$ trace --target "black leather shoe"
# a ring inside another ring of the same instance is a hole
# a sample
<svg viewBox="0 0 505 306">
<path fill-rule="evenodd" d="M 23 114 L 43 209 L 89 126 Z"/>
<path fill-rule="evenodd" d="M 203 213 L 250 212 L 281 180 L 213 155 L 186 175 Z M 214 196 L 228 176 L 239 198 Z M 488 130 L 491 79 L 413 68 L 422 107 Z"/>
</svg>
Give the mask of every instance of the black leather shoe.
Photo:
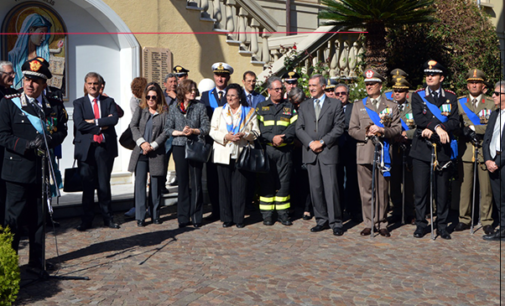
<svg viewBox="0 0 505 306">
<path fill-rule="evenodd" d="M 328 228 L 328 226 L 326 225 L 317 225 L 313 227 L 309 230 L 312 232 L 319 232 L 324 230 Z"/>
<path fill-rule="evenodd" d="M 239 223 L 235 225 L 237 226 L 235 227 L 240 228 L 244 228 L 244 224 L 243 223 Z"/>
<path fill-rule="evenodd" d="M 155 219 L 153 222 L 153 224 L 159 225 L 163 223 L 164 222 L 159 219 Z"/>
<path fill-rule="evenodd" d="M 496 241 L 505 240 L 505 229 L 499 229 L 501 230 L 497 230 L 493 233 L 489 235 L 484 235 L 483 238 L 484 240 L 491 241 Z"/>
<path fill-rule="evenodd" d="M 417 227 L 413 235 L 414 235 L 415 238 L 420 238 L 424 237 L 425 233 L 425 229 L 420 227 Z"/>
<path fill-rule="evenodd" d="M 106 227 L 114 229 L 119 229 L 120 227 L 120 225 L 119 224 L 114 222 L 113 220 L 108 220 L 110 221 L 104 221 L 104 227 Z"/>
<path fill-rule="evenodd" d="M 233 222 L 224 222 L 222 226 L 224 227 L 222 228 L 227 228 L 232 226 L 233 224 Z"/>
<path fill-rule="evenodd" d="M 340 227 L 335 227 L 337 228 L 333 228 L 333 234 L 336 236 L 342 236 L 344 234 L 344 230 Z"/>
<path fill-rule="evenodd" d="M 198 228 L 202 227 L 202 223 L 195 223 L 193 224 L 194 228 Z"/>
<path fill-rule="evenodd" d="M 493 234 L 494 230 L 492 226 L 490 225 L 485 225 L 487 226 L 483 226 L 483 230 L 486 235 L 489 235 Z"/>
<path fill-rule="evenodd" d="M 288 219 L 283 219 L 285 220 L 280 220 L 281 224 L 285 225 L 286 226 L 291 226 L 293 223 Z"/>
<path fill-rule="evenodd" d="M 452 239 L 451 238 L 450 234 L 446 231 L 448 230 L 442 229 L 444 230 L 437 230 L 437 234 L 442 238 L 448 240 Z"/>
<path fill-rule="evenodd" d="M 137 220 L 137 227 L 144 227 L 146 225 L 145 221 L 139 220 Z"/>
<path fill-rule="evenodd" d="M 307 220 L 305 221 L 310 220 L 312 219 L 312 216 L 310 215 L 303 215 L 303 220 Z"/>
<path fill-rule="evenodd" d="M 91 223 L 86 223 L 84 222 L 79 225 L 78 225 L 76 229 L 79 231 L 83 232 L 91 228 Z"/>
<path fill-rule="evenodd" d="M 186 223 L 179 223 L 178 227 L 181 228 L 183 228 L 189 225 L 189 222 L 184 222 Z"/>
<path fill-rule="evenodd" d="M 266 218 L 265 220 L 264 218 L 263 224 L 266 226 L 272 226 L 274 223 L 272 219 L 270 218 Z"/>
<path fill-rule="evenodd" d="M 454 231 L 462 231 L 470 229 L 470 225 L 465 224 L 461 222 L 459 222 L 455 228 Z"/>
</svg>

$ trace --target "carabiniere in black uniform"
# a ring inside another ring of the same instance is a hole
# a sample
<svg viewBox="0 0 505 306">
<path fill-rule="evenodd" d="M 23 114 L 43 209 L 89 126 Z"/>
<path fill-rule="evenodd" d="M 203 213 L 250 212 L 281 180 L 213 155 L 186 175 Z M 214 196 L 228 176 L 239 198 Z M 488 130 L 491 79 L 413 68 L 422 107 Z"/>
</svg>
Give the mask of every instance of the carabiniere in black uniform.
<svg viewBox="0 0 505 306">
<path fill-rule="evenodd" d="M 429 87 L 417 91 L 412 97 L 412 111 L 414 120 L 417 125 L 410 152 L 410 155 L 413 159 L 413 172 L 415 177 L 414 184 L 414 198 L 416 214 L 416 222 L 417 228 L 414 234 L 416 238 L 422 237 L 428 224 L 426 219 L 426 215 L 429 211 L 430 189 L 430 172 L 432 151 L 432 147 L 421 134 L 424 129 L 428 129 L 434 132 L 430 140 L 436 144 L 436 158 L 438 162 L 438 166 L 434 173 L 434 196 L 436 201 L 437 219 L 437 226 L 438 234 L 445 239 L 450 239 L 450 235 L 446 232 L 448 213 L 449 215 L 448 196 L 450 173 L 448 166 L 451 160 L 452 151 L 450 141 L 444 145 L 440 143 L 436 130 L 438 126 L 444 129 L 449 135 L 459 127 L 459 118 L 457 97 L 453 92 L 439 88 L 439 96 L 435 98 Z M 450 112 L 443 114 L 449 118 L 444 124 L 432 113 L 419 94 L 425 94 L 425 99 L 430 103 L 443 111 L 450 109 Z M 434 61 L 429 61 L 428 63 L 435 62 L 437 66 L 432 65 L 435 69 L 439 64 Z"/>
<path fill-rule="evenodd" d="M 266 154 L 269 159 L 270 169 L 270 173 L 261 176 L 260 201 L 259 207 L 262 214 L 265 225 L 271 225 L 273 211 L 276 210 L 279 218 L 286 226 L 289 222 L 288 211 L 290 207 L 290 182 L 292 167 L 291 151 L 294 142 L 296 121 L 298 117 L 294 105 L 285 100 L 275 104 L 269 99 L 257 105 L 256 110 L 261 133 L 260 140 L 266 146 Z M 272 140 L 274 136 L 285 134 L 283 143 L 278 146 L 273 146 Z"/>
<path fill-rule="evenodd" d="M 33 102 L 23 93 L 19 94 L 7 95 L 0 101 L 0 143 L 5 149 L 1 176 L 6 182 L 7 191 L 5 225 L 9 226 L 15 235 L 12 244 L 13 249 L 17 251 L 20 239 L 20 227 L 24 225 L 28 226 L 29 234 L 29 266 L 38 269 L 43 269 L 44 255 L 44 224 L 47 205 L 42 202 L 42 159 L 40 151 L 44 151 L 43 139 L 24 112 L 39 118 L 42 117 L 46 125 L 46 131 L 48 145 L 50 149 L 61 144 L 67 135 L 67 114 L 62 103 L 57 100 L 45 97 L 42 92 Z M 47 67 L 41 67 L 36 63 L 30 67 L 39 75 L 51 75 Z M 28 62 L 38 62 L 48 66 L 44 59 L 36 58 Z M 29 75 L 25 72 L 27 68 L 23 65 L 23 71 L 25 78 Z M 14 104 L 13 100 L 18 101 L 21 109 Z M 40 105 L 34 105 L 37 101 L 41 101 Z"/>
</svg>

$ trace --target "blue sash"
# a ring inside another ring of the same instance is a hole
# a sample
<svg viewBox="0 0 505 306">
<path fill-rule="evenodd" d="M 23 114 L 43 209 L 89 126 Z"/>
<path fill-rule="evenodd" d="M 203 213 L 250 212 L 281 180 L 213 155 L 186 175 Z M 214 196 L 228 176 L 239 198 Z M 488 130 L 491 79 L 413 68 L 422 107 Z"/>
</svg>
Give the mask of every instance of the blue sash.
<svg viewBox="0 0 505 306">
<path fill-rule="evenodd" d="M 408 131 L 410 130 L 408 126 L 402 118 L 400 118 L 401 122 L 402 128 L 404 131 Z"/>
<path fill-rule="evenodd" d="M 432 113 L 437 119 L 443 123 L 447 122 L 449 118 L 443 115 L 442 116 L 441 110 L 435 105 L 426 100 L 425 96 L 426 94 L 424 90 L 418 93 L 426 105 Z M 451 132 L 449 135 L 450 139 L 451 153 L 451 160 L 455 160 L 458 156 L 458 145 L 456 140 L 453 136 Z"/>
<path fill-rule="evenodd" d="M 43 128 L 41 119 L 38 117 L 28 113 L 24 110 L 23 110 L 21 106 L 21 102 L 19 97 L 16 97 L 11 99 L 11 100 L 26 116 L 32 125 L 40 134 L 44 133 L 44 128 Z"/>
<path fill-rule="evenodd" d="M 389 140 L 387 138 L 383 138 L 383 153 L 384 165 L 387 169 L 391 169 L 391 159 L 389 150 L 390 146 Z M 366 107 L 367 96 L 363 100 L 363 104 L 370 118 L 373 122 L 373 123 L 379 127 L 384 128 L 384 126 L 381 122 L 379 115 L 374 111 Z M 383 177 L 389 177 L 391 176 L 390 171 L 386 171 L 382 172 Z"/>
<path fill-rule="evenodd" d="M 213 94 L 213 91 L 217 88 L 214 88 L 214 89 L 208 92 L 209 102 L 210 105 L 213 110 L 214 110 L 219 106 L 218 103 L 218 102 Z"/>
<path fill-rule="evenodd" d="M 393 98 L 393 91 L 389 91 L 391 92 L 385 92 L 384 95 L 385 95 L 387 99 L 391 100 L 395 100 Z"/>
<path fill-rule="evenodd" d="M 437 119 L 443 123 L 447 122 L 448 121 L 448 117 L 443 115 L 442 114 L 441 110 L 435 105 L 428 101 L 425 96 L 426 94 L 424 90 L 418 93 L 421 98 L 432 113 Z"/>
<path fill-rule="evenodd" d="M 483 125 L 480 123 L 480 119 L 477 114 L 476 114 L 468 108 L 466 104 L 467 102 L 467 98 L 465 97 L 460 99 L 459 100 L 461 107 L 462 105 L 463 110 L 467 115 L 470 120 L 473 124 L 474 125 Z"/>
</svg>

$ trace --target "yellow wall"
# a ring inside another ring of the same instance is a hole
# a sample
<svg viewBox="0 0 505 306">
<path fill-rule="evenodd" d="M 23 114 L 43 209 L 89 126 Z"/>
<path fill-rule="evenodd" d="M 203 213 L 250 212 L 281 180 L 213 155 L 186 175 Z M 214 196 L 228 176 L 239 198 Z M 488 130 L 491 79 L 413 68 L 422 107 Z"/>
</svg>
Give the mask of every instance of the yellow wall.
<svg viewBox="0 0 505 306">
<path fill-rule="evenodd" d="M 240 55 L 238 45 L 231 45 L 226 42 L 226 35 L 213 32 L 213 22 L 200 20 L 200 11 L 186 9 L 186 0 L 143 0 L 139 6 L 139 0 L 104 0 L 122 19 L 132 32 L 212 32 L 212 34 L 165 34 L 161 35 L 153 34 L 139 34 L 135 35 L 141 47 L 154 47 L 169 48 L 173 55 L 173 65 L 180 65 L 190 70 L 189 77 L 198 83 L 202 78 L 212 78 L 211 65 L 216 62 L 223 61 L 231 65 L 235 71 L 231 78 L 231 82 L 241 83 L 243 71 L 251 70 L 259 74 L 263 69 L 261 65 L 251 65 L 251 55 Z"/>
</svg>

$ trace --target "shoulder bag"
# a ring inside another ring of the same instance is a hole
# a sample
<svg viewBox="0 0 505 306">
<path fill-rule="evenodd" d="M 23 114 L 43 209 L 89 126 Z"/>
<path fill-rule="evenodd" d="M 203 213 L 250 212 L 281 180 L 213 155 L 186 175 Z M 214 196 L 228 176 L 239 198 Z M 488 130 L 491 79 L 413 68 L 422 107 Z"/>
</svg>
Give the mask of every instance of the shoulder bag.
<svg viewBox="0 0 505 306">
<path fill-rule="evenodd" d="M 237 161 L 236 167 L 239 169 L 251 172 L 258 173 L 268 173 L 270 169 L 269 165 L 269 161 L 264 149 L 258 139 L 257 133 L 253 131 L 256 137 L 255 144 L 254 148 L 250 145 L 245 146 L 242 151 Z"/>
</svg>

